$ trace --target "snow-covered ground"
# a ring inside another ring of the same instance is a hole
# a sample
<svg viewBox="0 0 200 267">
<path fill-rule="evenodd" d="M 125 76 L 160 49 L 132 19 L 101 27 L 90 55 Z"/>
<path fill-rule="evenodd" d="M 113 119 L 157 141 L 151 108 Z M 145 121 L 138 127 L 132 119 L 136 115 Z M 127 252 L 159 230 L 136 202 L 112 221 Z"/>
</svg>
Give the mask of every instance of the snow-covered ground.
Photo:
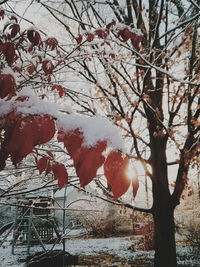
<svg viewBox="0 0 200 267">
<path fill-rule="evenodd" d="M 130 247 L 133 243 L 133 237 L 116 237 L 114 238 L 88 239 L 82 238 L 70 239 L 66 239 L 66 250 L 70 253 L 74 255 L 95 255 L 103 252 L 111 254 L 116 255 L 123 258 L 141 258 L 152 259 L 154 255 L 153 251 L 146 252 L 144 251 L 139 251 L 135 252 L 130 249 Z M 22 259 L 26 257 L 26 248 L 21 246 L 20 246 L 15 249 L 16 255 L 11 255 L 11 246 L 9 242 L 4 244 L 4 247 L 0 247 L 0 267 L 25 267 L 25 263 L 18 262 L 18 259 Z M 192 260 L 185 255 L 189 255 L 189 252 L 188 248 L 178 248 L 179 264 L 183 264 L 180 266 L 186 266 L 184 267 L 193 266 L 200 267 L 200 262 L 197 260 Z M 40 246 L 35 246 L 31 248 L 31 252 L 42 250 Z M 57 244 L 54 249 L 62 249 L 62 244 Z M 45 249 L 51 249 L 53 245 L 47 245 Z"/>
<path fill-rule="evenodd" d="M 95 255 L 103 252 L 112 254 L 127 258 L 144 256 L 144 251 L 136 252 L 131 251 L 133 250 L 128 250 L 133 243 L 133 237 L 117 237 L 115 238 L 90 239 L 75 238 L 77 239 L 66 239 L 66 249 L 70 254 L 75 255 L 81 255 L 79 254 L 87 255 Z M 23 263 L 18 263 L 17 260 L 21 258 L 25 258 L 26 247 L 19 246 L 15 249 L 16 255 L 11 255 L 11 246 L 8 242 L 4 248 L 0 247 L 0 255 L 2 267 L 23 267 L 26 265 Z M 149 258 L 153 258 L 153 251 L 149 252 L 145 252 L 145 256 Z M 41 249 L 40 246 L 35 246 L 31 248 L 31 252 L 37 251 Z M 62 244 L 58 244 L 54 249 L 62 249 Z M 47 245 L 45 249 L 51 249 L 53 245 Z"/>
</svg>

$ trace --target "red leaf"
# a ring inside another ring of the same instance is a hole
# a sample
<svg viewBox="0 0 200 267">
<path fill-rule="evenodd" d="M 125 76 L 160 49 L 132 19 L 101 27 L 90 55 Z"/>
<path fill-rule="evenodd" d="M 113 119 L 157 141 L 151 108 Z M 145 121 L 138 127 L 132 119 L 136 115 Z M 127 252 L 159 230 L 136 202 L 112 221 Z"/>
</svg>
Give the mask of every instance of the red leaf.
<svg viewBox="0 0 200 267">
<path fill-rule="evenodd" d="M 34 147 L 33 142 L 36 138 L 37 129 L 37 125 L 34 120 L 32 120 L 28 118 L 23 118 L 25 119 L 17 118 L 15 124 L 8 128 L 5 134 L 5 149 L 7 153 L 11 155 L 11 159 L 14 165 L 18 163 L 26 156 L 32 151 L 33 147 Z"/>
<path fill-rule="evenodd" d="M 67 185 L 68 179 L 68 174 L 66 169 L 64 165 L 60 163 L 56 163 L 52 165 L 52 169 L 54 176 L 54 178 L 58 180 L 58 185 L 60 190 L 61 189 L 63 188 L 66 183 Z"/>
<path fill-rule="evenodd" d="M 15 81 L 12 75 L 10 74 L 0 74 L 0 98 L 3 98 L 7 96 L 11 97 L 11 96 L 15 95 L 16 90 L 16 86 Z"/>
<path fill-rule="evenodd" d="M 37 116 L 28 116 L 24 118 L 19 115 L 12 113 L 12 117 L 8 115 L 5 121 L 4 128 L 5 132 L 4 139 L 1 148 L 4 153 L 8 155 L 10 154 L 13 164 L 17 164 L 32 151 L 35 146 L 41 144 L 48 142 L 52 138 L 55 133 L 55 125 L 53 119 L 49 115 Z"/>
<path fill-rule="evenodd" d="M 48 38 L 45 42 L 48 47 L 52 50 L 55 49 L 55 48 L 58 44 L 58 40 L 57 42 L 56 38 Z"/>
<path fill-rule="evenodd" d="M 37 31 L 33 30 L 28 30 L 27 33 L 28 40 L 35 46 L 36 44 L 36 46 L 40 43 L 41 39 L 40 35 Z"/>
<path fill-rule="evenodd" d="M 65 147 L 67 150 L 69 154 L 72 158 L 80 151 L 81 146 L 83 142 L 83 137 L 79 130 L 80 129 L 76 129 L 71 131 L 67 133 L 66 133 L 62 130 L 61 129 L 58 133 L 58 137 L 57 137 L 59 142 L 63 142 Z"/>
<path fill-rule="evenodd" d="M 11 38 L 15 37 L 20 30 L 20 26 L 17 24 L 13 24 L 9 26 L 9 29 L 11 29 Z"/>
<path fill-rule="evenodd" d="M 104 164 L 104 173 L 107 179 L 108 183 L 111 187 L 111 189 L 114 195 L 115 200 L 116 199 L 123 195 L 128 189 L 130 185 L 130 180 L 127 174 L 127 171 L 129 160 L 128 156 L 123 157 L 121 153 L 121 152 L 116 151 L 112 151 L 108 156 Z"/>
<path fill-rule="evenodd" d="M 113 22 L 108 23 L 106 26 L 107 29 L 109 30 L 112 26 L 116 25 L 116 21 L 114 20 L 111 21 Z"/>
<path fill-rule="evenodd" d="M 54 159 L 54 156 L 52 152 L 48 151 L 47 150 L 47 155 L 48 153 L 49 158 Z"/>
<path fill-rule="evenodd" d="M 35 140 L 34 145 L 42 144 L 50 141 L 54 135 L 55 133 L 55 125 L 54 121 L 52 117 L 48 115 L 40 115 L 42 116 L 38 116 L 35 118 L 37 125 L 37 132 L 38 130 L 37 136 L 38 134 L 37 140 Z"/>
<path fill-rule="evenodd" d="M 48 75 L 47 79 L 48 83 L 50 83 L 52 79 L 51 75 Z"/>
<path fill-rule="evenodd" d="M 52 74 L 54 67 L 54 65 L 48 60 L 44 60 L 42 63 L 42 68 L 46 75 L 47 74 Z"/>
<path fill-rule="evenodd" d="M 60 97 L 63 97 L 65 95 L 65 91 L 63 87 L 60 85 L 53 85 L 51 89 L 53 92 L 53 90 L 57 90 L 59 94 Z"/>
<path fill-rule="evenodd" d="M 91 40 L 92 42 L 94 38 L 94 34 L 90 33 L 87 33 L 87 41 L 91 42 Z"/>
<path fill-rule="evenodd" d="M 116 54 L 112 53 L 110 53 L 109 56 L 113 59 L 117 58 L 116 57 Z"/>
<path fill-rule="evenodd" d="M 83 38 L 82 35 L 79 35 L 79 36 L 75 38 L 78 44 L 80 44 L 81 43 Z"/>
<path fill-rule="evenodd" d="M 3 20 L 4 19 L 5 11 L 4 10 L 0 10 L 0 21 L 2 19 Z"/>
<path fill-rule="evenodd" d="M 130 39 L 135 47 L 137 48 L 139 47 L 139 43 L 142 41 L 143 37 L 141 34 L 137 33 L 132 31 L 127 28 L 126 28 L 119 30 L 118 35 L 119 36 L 121 36 L 124 42 L 125 41 L 126 41 Z"/>
<path fill-rule="evenodd" d="M 123 41 L 127 42 L 126 41 L 131 38 L 131 32 L 128 28 L 124 28 L 120 30 L 119 29 L 118 36 L 122 37 Z"/>
<path fill-rule="evenodd" d="M 137 35 L 137 34 L 133 32 L 131 35 L 131 39 L 133 43 L 133 45 L 137 48 L 138 48 L 141 41 L 142 41 L 143 37 L 142 35 Z"/>
<path fill-rule="evenodd" d="M 40 158 L 37 162 L 37 166 L 40 174 L 43 172 L 47 169 L 47 165 L 49 161 L 49 159 L 47 157 L 44 157 Z"/>
<path fill-rule="evenodd" d="M 33 65 L 29 65 L 31 66 L 27 67 L 27 70 L 30 75 L 32 75 L 34 71 L 35 72 L 36 71 L 36 67 Z"/>
<path fill-rule="evenodd" d="M 107 30 L 99 29 L 98 28 L 95 32 L 98 36 L 99 37 L 103 39 L 105 39 L 108 35 L 108 34 Z"/>
<path fill-rule="evenodd" d="M 15 16 L 11 16 L 10 19 L 11 20 L 15 20 L 16 23 L 18 23 L 18 21 L 16 17 Z"/>
<path fill-rule="evenodd" d="M 4 43 L 3 46 L 3 52 L 7 62 L 10 67 L 13 62 L 14 62 L 15 56 L 15 45 L 13 43 L 7 42 L 8 43 Z"/>
<path fill-rule="evenodd" d="M 98 142 L 95 147 L 92 147 L 88 148 L 83 146 L 83 137 L 79 129 L 76 129 L 66 133 L 62 130 L 61 129 L 58 133 L 58 140 L 59 142 L 63 142 L 66 149 L 73 160 L 77 175 L 80 179 L 80 183 L 82 187 L 86 185 L 96 176 L 97 170 L 101 167 L 105 160 L 104 155 L 103 157 L 102 153 L 106 148 L 106 142 L 104 141 Z"/>
<path fill-rule="evenodd" d="M 105 158 L 102 154 L 102 153 L 106 148 L 106 141 L 102 141 L 97 143 L 95 147 L 88 148 L 84 147 L 82 147 L 80 151 L 72 157 L 73 159 L 77 175 L 80 179 L 80 182 L 81 186 L 84 186 L 91 182 L 96 176 L 97 171 L 103 164 L 105 160 Z"/>
</svg>

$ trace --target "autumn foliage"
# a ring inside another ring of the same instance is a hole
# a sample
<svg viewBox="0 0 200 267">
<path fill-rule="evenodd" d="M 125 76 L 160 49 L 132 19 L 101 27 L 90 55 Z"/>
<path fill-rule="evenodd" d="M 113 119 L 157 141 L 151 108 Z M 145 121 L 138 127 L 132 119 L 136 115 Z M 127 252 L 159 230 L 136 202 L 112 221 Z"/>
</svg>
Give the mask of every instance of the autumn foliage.
<svg viewBox="0 0 200 267">
<path fill-rule="evenodd" d="M 58 47 L 58 41 L 54 38 L 49 38 L 43 40 L 39 31 L 32 29 L 21 31 L 17 18 L 8 16 L 10 21 L 1 32 L 0 41 L 0 56 L 3 63 L 0 68 L 0 100 L 3 108 L 0 109 L 0 117 L 1 135 L 0 142 L 1 146 L 0 151 L 0 170 L 4 169 L 9 158 L 14 165 L 18 165 L 25 157 L 31 153 L 34 155 L 38 171 L 46 175 L 50 173 L 58 180 L 58 185 L 60 189 L 68 182 L 68 173 L 65 164 L 57 161 L 53 154 L 47 151 L 45 156 L 38 155 L 37 147 L 49 142 L 53 138 L 62 143 L 73 161 L 73 165 L 80 180 L 80 185 L 84 186 L 91 182 L 96 176 L 99 168 L 104 165 L 105 175 L 113 193 L 115 199 L 124 194 L 128 189 L 131 183 L 126 172 L 129 162 L 129 158 L 120 151 L 111 151 L 107 157 L 106 154 L 109 145 L 106 140 L 101 140 L 92 146 L 86 146 L 84 140 L 84 133 L 81 128 L 77 128 L 67 131 L 57 123 L 57 117 L 47 112 L 31 112 L 35 107 L 35 102 L 29 104 L 29 96 L 21 94 L 19 97 L 18 93 L 23 89 L 23 84 L 22 77 L 34 80 L 35 78 L 49 82 L 53 80 L 53 75 L 58 65 L 65 61 Z M 96 37 L 104 40 L 108 35 L 115 23 L 113 22 L 104 29 L 98 29 L 92 33 L 88 32 L 83 36 L 81 35 L 74 40 L 79 44 L 84 41 L 90 42 Z M 121 38 L 134 41 L 137 48 L 141 38 L 127 30 L 121 30 L 117 32 Z M 49 90 L 52 92 L 56 91 L 60 97 L 65 96 L 67 92 L 62 85 L 54 83 Z M 37 52 L 43 49 L 48 49 L 50 53 L 54 53 L 52 60 L 40 56 Z M 23 56 L 24 51 L 32 60 L 27 62 Z M 4 20 L 5 12 L 1 9 L 0 16 Z M 15 79 L 15 75 L 21 77 L 20 83 Z M 27 109 L 20 108 L 23 104 Z M 38 95 L 38 98 L 43 98 L 43 96 Z"/>
</svg>

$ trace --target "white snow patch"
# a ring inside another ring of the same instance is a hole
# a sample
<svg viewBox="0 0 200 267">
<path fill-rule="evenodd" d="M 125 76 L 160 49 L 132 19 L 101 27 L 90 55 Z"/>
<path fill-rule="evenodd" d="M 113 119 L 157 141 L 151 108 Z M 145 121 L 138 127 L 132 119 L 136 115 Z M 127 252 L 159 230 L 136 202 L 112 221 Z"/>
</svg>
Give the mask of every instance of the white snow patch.
<svg viewBox="0 0 200 267">
<path fill-rule="evenodd" d="M 101 117 L 88 117 L 79 115 L 69 114 L 71 115 L 63 116 L 59 116 L 58 121 L 58 126 L 67 132 L 73 129 L 79 128 L 83 133 L 83 134 L 85 141 L 85 145 L 88 146 L 93 146 L 99 141 L 107 140 L 108 144 L 108 145 L 117 150 L 117 149 L 122 150 L 123 148 L 123 141 L 121 136 L 120 136 L 118 128 L 105 118 Z"/>
<path fill-rule="evenodd" d="M 98 141 L 106 141 L 111 148 L 115 150 L 123 150 L 123 141 L 118 128 L 111 123 L 108 119 L 101 117 L 93 116 L 95 117 L 89 117 L 81 115 L 75 114 L 66 114 L 65 112 L 69 113 L 70 113 L 71 107 L 64 106 L 65 113 L 58 111 L 62 110 L 62 106 L 37 98 L 32 91 L 28 89 L 24 89 L 17 94 L 17 96 L 8 101 L 4 100 L 0 100 L 0 116 L 4 116 L 12 111 L 12 110 L 18 113 L 21 113 L 26 115 L 30 114 L 35 115 L 48 114 L 57 119 L 57 126 L 67 132 L 79 128 L 83 134 L 85 143 L 83 144 L 86 146 L 95 146 Z M 24 101 L 15 101 L 20 96 L 27 96 L 28 99 Z"/>
</svg>

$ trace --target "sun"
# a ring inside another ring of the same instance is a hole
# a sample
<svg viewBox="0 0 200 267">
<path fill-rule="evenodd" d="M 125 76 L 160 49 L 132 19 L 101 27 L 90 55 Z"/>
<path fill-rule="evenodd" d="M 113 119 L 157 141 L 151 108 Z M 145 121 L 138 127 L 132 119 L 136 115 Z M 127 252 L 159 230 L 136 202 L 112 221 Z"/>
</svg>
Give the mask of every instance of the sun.
<svg viewBox="0 0 200 267">
<path fill-rule="evenodd" d="M 130 161 L 127 168 L 126 173 L 126 174 L 129 180 L 130 179 L 132 181 L 134 181 L 138 176 L 137 171 L 132 162 Z"/>
</svg>

